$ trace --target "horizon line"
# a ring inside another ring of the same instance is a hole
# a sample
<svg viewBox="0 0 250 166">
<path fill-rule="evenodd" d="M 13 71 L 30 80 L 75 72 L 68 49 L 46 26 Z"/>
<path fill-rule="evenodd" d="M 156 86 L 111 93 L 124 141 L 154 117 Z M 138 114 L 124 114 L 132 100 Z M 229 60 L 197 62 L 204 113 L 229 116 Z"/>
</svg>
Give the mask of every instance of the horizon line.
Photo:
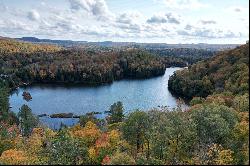
<svg viewBox="0 0 250 166">
<path fill-rule="evenodd" d="M 109 42 L 116 43 L 126 43 L 143 44 L 160 44 L 177 45 L 196 45 L 200 44 L 215 45 L 239 45 L 246 44 L 249 40 L 244 41 L 246 42 L 238 43 L 174 43 L 158 42 L 144 42 L 128 41 L 118 41 L 110 40 L 94 41 L 82 40 L 66 39 L 50 38 L 39 38 L 34 36 L 30 36 L 14 37 L 15 38 L 6 36 L 0 36 L 1 39 L 1 37 L 4 38 L 16 39 L 29 38 L 35 38 L 41 40 L 54 40 L 65 41 L 78 42 L 95 43 Z M 35 42 L 38 43 L 40 42 Z"/>
</svg>

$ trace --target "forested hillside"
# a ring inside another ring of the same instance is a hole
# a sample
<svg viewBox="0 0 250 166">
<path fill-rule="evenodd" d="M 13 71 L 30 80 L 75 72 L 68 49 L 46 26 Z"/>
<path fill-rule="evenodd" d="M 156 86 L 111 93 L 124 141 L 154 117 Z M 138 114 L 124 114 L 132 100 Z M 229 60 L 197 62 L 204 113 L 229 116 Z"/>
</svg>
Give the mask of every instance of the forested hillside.
<svg viewBox="0 0 250 166">
<path fill-rule="evenodd" d="M 215 56 L 210 59 L 199 62 L 191 66 L 187 69 L 180 71 L 176 72 L 169 80 L 169 89 L 175 93 L 184 97 L 191 98 L 195 96 L 200 97 L 205 97 L 211 94 L 215 93 L 219 93 L 225 91 L 231 92 L 234 94 L 243 94 L 248 92 L 249 88 L 249 44 L 245 44 L 232 50 L 222 52 Z"/>
<path fill-rule="evenodd" d="M 152 55 L 146 52 L 137 49 L 121 50 L 91 50 L 93 51 L 78 48 L 64 49 L 56 46 L 18 42 L 10 39 L 0 39 L 0 64 L 1 68 L 0 70 L 1 78 L 6 80 L 10 83 L 10 87 L 15 87 L 26 83 L 26 84 L 38 82 L 39 83 L 71 83 L 94 84 L 98 84 L 112 82 L 112 81 L 124 78 L 145 78 L 162 75 L 164 74 L 166 65 L 170 62 L 166 61 L 163 62 L 161 58 Z"/>
<path fill-rule="evenodd" d="M 43 44 L 34 44 L 26 42 L 20 42 L 13 39 L 7 38 L 0 38 L 0 55 L 8 54 L 23 53 L 27 53 L 44 52 L 55 52 L 61 50 L 62 48 L 53 45 Z"/>
<path fill-rule="evenodd" d="M 124 78 L 147 78 L 155 76 L 163 75 L 166 67 L 170 67 L 175 66 L 180 67 L 184 67 L 189 63 L 193 63 L 203 59 L 209 58 L 213 53 L 212 51 L 193 49 L 183 49 L 151 50 L 136 48 L 122 48 L 90 47 L 78 47 L 64 48 L 53 45 L 45 44 L 34 44 L 26 42 L 17 41 L 9 38 L 1 38 L 0 41 L 0 77 L 8 81 L 11 88 L 12 87 L 16 87 L 20 85 L 34 83 L 67 83 L 96 84 L 109 83 Z"/>
<path fill-rule="evenodd" d="M 189 63 L 187 64 L 192 64 L 202 60 L 207 59 L 213 56 L 218 51 L 206 49 L 188 48 L 167 48 L 152 49 L 148 48 L 150 49 L 145 49 L 151 53 L 164 57 L 172 57 L 180 59 L 183 61 Z"/>
</svg>

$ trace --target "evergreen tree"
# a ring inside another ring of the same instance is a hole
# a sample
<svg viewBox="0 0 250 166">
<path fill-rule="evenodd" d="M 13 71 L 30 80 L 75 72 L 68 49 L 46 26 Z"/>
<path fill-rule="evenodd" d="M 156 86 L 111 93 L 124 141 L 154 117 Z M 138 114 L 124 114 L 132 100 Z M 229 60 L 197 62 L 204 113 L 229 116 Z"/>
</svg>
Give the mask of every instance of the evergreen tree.
<svg viewBox="0 0 250 166">
<path fill-rule="evenodd" d="M 110 124 L 115 123 L 122 122 L 124 117 L 124 113 L 123 113 L 124 111 L 122 102 L 118 101 L 118 102 L 113 104 L 113 106 L 112 104 L 108 113 L 110 117 L 109 117 L 108 121 Z"/>
<path fill-rule="evenodd" d="M 24 104 L 21 108 L 18 114 L 19 122 L 20 120 L 21 131 L 23 136 L 27 136 L 31 133 L 33 128 L 34 128 L 38 125 L 38 121 L 37 117 L 36 117 L 32 114 L 32 110 L 26 105 Z"/>
</svg>

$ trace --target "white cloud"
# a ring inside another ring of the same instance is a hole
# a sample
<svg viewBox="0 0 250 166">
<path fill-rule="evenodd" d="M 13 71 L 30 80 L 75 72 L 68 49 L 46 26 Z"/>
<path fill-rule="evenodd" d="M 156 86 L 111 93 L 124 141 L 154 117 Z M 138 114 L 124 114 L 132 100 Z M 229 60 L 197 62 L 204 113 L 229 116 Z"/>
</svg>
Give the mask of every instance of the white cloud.
<svg viewBox="0 0 250 166">
<path fill-rule="evenodd" d="M 2 12 L 6 12 L 8 9 L 9 8 L 5 5 L 1 3 L 0 4 L 0 11 Z"/>
<path fill-rule="evenodd" d="M 214 20 L 200 20 L 200 21 L 203 25 L 210 24 L 214 24 L 218 23 Z"/>
<path fill-rule="evenodd" d="M 129 11 L 124 13 L 123 13 L 117 16 L 116 21 L 116 22 L 121 23 L 128 24 L 133 23 L 138 19 L 142 17 L 143 17 L 141 13 L 137 11 Z"/>
<path fill-rule="evenodd" d="M 242 37 L 242 34 L 240 33 L 236 33 L 229 30 L 224 30 L 216 28 L 216 29 L 209 28 L 205 27 L 201 27 L 201 28 L 193 26 L 189 24 L 188 23 L 184 29 L 185 30 L 179 30 L 177 31 L 178 35 L 185 36 L 187 36 L 195 38 L 211 38 L 209 39 L 216 38 L 238 38 Z"/>
<path fill-rule="evenodd" d="M 207 4 L 202 3 L 198 0 L 154 0 L 157 2 L 164 3 L 167 8 L 180 9 L 198 9 L 210 6 Z"/>
<path fill-rule="evenodd" d="M 106 18 L 112 17 L 112 14 L 109 10 L 105 0 L 69 0 L 70 4 L 70 7 L 72 11 L 81 11 L 83 10 L 92 15 L 98 17 L 96 18 L 101 18 L 108 19 Z"/>
<path fill-rule="evenodd" d="M 153 16 L 149 19 L 148 18 L 147 23 L 158 23 L 156 24 L 161 23 L 167 23 L 167 18 L 164 16 L 157 15 L 159 16 L 155 15 Z"/>
<path fill-rule="evenodd" d="M 141 24 L 141 19 L 143 19 L 143 15 L 140 12 L 136 11 L 128 11 L 117 15 L 115 20 L 113 21 L 115 22 L 110 22 L 109 27 L 111 27 L 111 25 L 114 29 L 115 27 L 115 31 L 120 31 L 132 34 L 133 33 L 138 34 L 139 32 L 140 34 L 143 29 L 143 24 Z M 120 35 L 124 33 L 118 33 Z"/>
<path fill-rule="evenodd" d="M 40 4 L 43 6 L 46 6 L 46 2 L 42 1 Z"/>
<path fill-rule="evenodd" d="M 171 10 L 174 9 L 185 9 L 194 7 L 196 9 L 207 6 L 197 0 L 156 0 L 168 4 L 169 9 L 163 8 L 159 11 L 150 9 L 143 11 L 138 6 L 138 10 L 132 10 L 128 8 L 124 9 L 118 10 L 113 7 L 109 9 L 107 1 L 103 0 L 66 0 L 65 6 L 54 6 L 49 3 L 52 1 L 44 0 L 38 2 L 38 5 L 32 6 L 33 10 L 28 10 L 32 7 L 22 8 L 18 6 L 9 5 L 0 3 L 0 9 L 4 11 L 0 16 L 0 35 L 17 37 L 26 36 L 34 36 L 44 38 L 50 38 L 93 41 L 110 40 L 130 41 L 163 42 L 175 41 L 176 43 L 185 41 L 189 42 L 194 41 L 209 41 L 216 40 L 233 41 L 235 38 L 239 41 L 248 37 L 248 31 L 249 24 L 248 17 L 244 12 L 248 10 L 246 7 L 236 11 L 232 7 L 229 12 L 225 12 L 226 8 L 221 10 L 222 12 L 215 16 L 209 13 L 205 10 L 197 17 L 195 12 L 188 10 Z M 152 13 L 156 11 L 158 13 Z"/>
<path fill-rule="evenodd" d="M 234 8 L 234 11 L 237 12 L 241 12 L 243 10 L 240 8 Z"/>
<path fill-rule="evenodd" d="M 32 28 L 31 26 L 20 21 L 14 20 L 4 20 L 0 26 L 1 30 L 5 32 L 6 33 L 17 33 L 15 32 L 23 33 L 21 32 L 25 33 L 29 33 L 33 30 L 33 26 Z"/>
<path fill-rule="evenodd" d="M 175 17 L 172 13 L 168 13 L 164 15 L 167 17 L 168 20 L 168 23 L 180 24 L 180 20 L 179 22 L 180 18 L 179 19 L 176 15 Z"/>
<path fill-rule="evenodd" d="M 147 23 L 154 23 L 156 24 L 167 23 L 180 24 L 180 18 L 176 16 L 175 16 L 171 13 L 167 13 L 163 15 L 161 14 L 156 14 L 149 19 L 148 18 Z"/>
<path fill-rule="evenodd" d="M 242 6 L 230 6 L 226 8 L 223 10 L 229 13 L 231 13 L 244 14 L 242 13 L 247 14 L 249 12 L 249 8 Z"/>
<path fill-rule="evenodd" d="M 187 24 L 184 29 L 187 30 L 189 30 L 193 29 L 193 26 L 189 24 Z"/>
<path fill-rule="evenodd" d="M 35 21 L 36 21 L 40 19 L 40 14 L 35 10 L 33 10 L 27 13 L 29 14 L 27 16 L 30 20 Z"/>
</svg>

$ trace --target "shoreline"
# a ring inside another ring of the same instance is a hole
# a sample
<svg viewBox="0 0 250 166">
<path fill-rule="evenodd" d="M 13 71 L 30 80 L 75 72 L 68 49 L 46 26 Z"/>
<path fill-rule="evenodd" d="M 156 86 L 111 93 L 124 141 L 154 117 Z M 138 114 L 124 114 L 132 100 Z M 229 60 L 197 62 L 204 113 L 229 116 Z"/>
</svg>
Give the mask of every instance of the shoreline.
<svg viewBox="0 0 250 166">
<path fill-rule="evenodd" d="M 65 109 L 65 113 L 62 109 L 59 109 L 59 110 L 55 112 L 51 111 L 50 113 L 41 111 L 36 114 L 39 118 L 59 119 L 78 119 L 82 116 L 86 115 L 86 114 L 82 114 L 79 112 L 81 114 L 75 114 L 71 111 L 73 110 L 68 110 L 68 113 Z M 80 84 L 47 84 L 41 83 L 35 84 L 37 83 L 34 83 L 30 84 L 26 84 L 21 87 L 19 87 L 15 93 L 15 91 L 10 95 L 12 95 L 20 91 L 20 90 L 24 91 L 28 91 L 30 90 L 24 88 L 29 88 L 29 86 L 40 86 L 46 89 L 47 88 L 51 88 L 60 86 L 61 87 L 67 88 L 67 86 L 76 86 L 83 87 L 83 86 L 88 88 L 91 87 L 97 87 L 93 85 L 89 86 L 88 86 Z M 95 116 L 99 116 L 101 117 L 105 116 L 105 112 L 100 111 L 96 110 L 97 112 L 90 112 L 87 114 L 92 114 L 91 113 Z M 189 106 L 187 101 L 185 100 L 180 96 L 174 94 L 170 92 L 170 94 L 175 98 L 175 102 L 176 101 L 180 98 L 184 100 L 184 103 L 182 103 L 186 106 Z M 151 109 L 163 107 L 172 108 L 172 106 L 168 106 L 168 104 L 166 103 L 164 104 L 163 102 L 163 105 L 154 106 L 153 105 Z M 172 72 L 171 73 L 174 71 L 183 69 L 184 68 L 176 67 L 165 68 L 168 69 Z M 117 80 L 111 83 L 127 80 L 139 80 L 137 79 L 120 79 L 122 80 Z M 168 73 L 166 69 L 164 74 Z M 154 77 L 153 77 L 152 79 L 158 79 Z M 105 84 L 101 84 L 103 85 L 107 85 L 107 83 Z M 141 79 L 144 80 L 148 80 L 146 79 Z M 160 77 L 161 79 L 161 76 L 157 76 Z M 118 90 L 117 93 L 119 93 Z"/>
<path fill-rule="evenodd" d="M 155 75 L 148 77 L 142 77 L 144 78 L 129 76 L 125 76 L 122 78 L 112 80 L 114 81 L 108 82 L 92 82 L 84 81 L 70 82 L 64 81 L 66 82 L 58 81 L 45 81 L 37 82 L 39 81 L 29 82 L 23 82 L 18 86 L 10 88 L 10 94 L 11 94 L 16 91 L 16 90 L 20 88 L 24 88 L 28 86 L 46 85 L 53 86 L 70 86 L 68 87 L 72 86 L 89 87 L 97 87 L 101 86 L 110 85 L 116 81 L 129 80 L 142 80 L 149 79 L 157 77 L 163 76 L 168 68 L 179 68 L 183 69 L 188 67 L 189 66 L 182 67 L 176 66 L 172 66 L 170 67 L 166 67 L 163 73 L 157 74 L 159 75 Z"/>
</svg>

